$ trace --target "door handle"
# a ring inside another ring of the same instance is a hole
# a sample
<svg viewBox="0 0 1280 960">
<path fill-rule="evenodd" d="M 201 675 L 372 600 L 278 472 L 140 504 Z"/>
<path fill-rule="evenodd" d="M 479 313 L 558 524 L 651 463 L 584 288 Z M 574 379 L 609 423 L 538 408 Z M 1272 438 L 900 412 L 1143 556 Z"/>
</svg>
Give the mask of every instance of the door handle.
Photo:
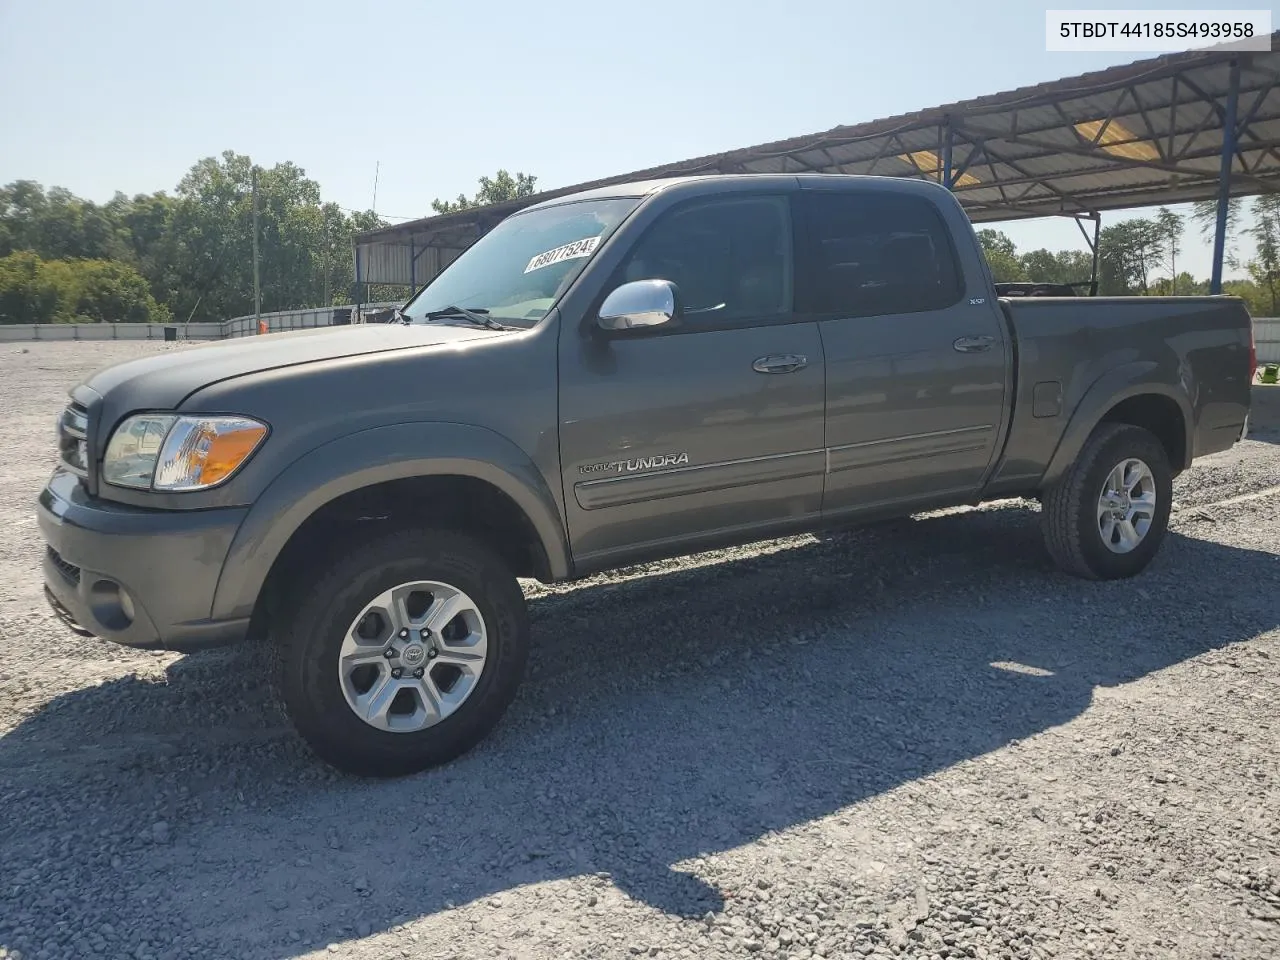
<svg viewBox="0 0 1280 960">
<path fill-rule="evenodd" d="M 982 352 L 990 349 L 994 342 L 994 336 L 980 336 L 962 337 L 955 340 L 953 346 L 956 351 L 967 353 Z"/>
<path fill-rule="evenodd" d="M 807 366 L 808 360 L 806 356 L 794 354 L 774 355 L 758 358 L 753 362 L 752 367 L 755 372 L 766 374 L 783 374 L 797 371 Z"/>
</svg>

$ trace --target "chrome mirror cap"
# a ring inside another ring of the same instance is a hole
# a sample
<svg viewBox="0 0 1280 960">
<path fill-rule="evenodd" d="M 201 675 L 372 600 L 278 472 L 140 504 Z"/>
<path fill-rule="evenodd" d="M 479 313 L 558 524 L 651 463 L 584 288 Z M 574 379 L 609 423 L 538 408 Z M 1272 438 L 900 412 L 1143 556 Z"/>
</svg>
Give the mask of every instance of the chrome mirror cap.
<svg viewBox="0 0 1280 960">
<path fill-rule="evenodd" d="M 676 289 L 671 282 L 659 279 L 649 279 L 624 283 L 612 291 L 605 299 L 600 309 L 597 324 L 601 329 L 613 332 L 672 324 L 678 313 Z"/>
</svg>

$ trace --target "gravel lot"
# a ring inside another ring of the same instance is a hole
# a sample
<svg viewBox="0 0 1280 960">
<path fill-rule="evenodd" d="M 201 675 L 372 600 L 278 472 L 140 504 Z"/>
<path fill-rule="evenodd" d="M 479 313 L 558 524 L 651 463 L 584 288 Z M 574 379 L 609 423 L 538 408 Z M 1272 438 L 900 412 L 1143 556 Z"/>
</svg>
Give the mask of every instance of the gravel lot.
<svg viewBox="0 0 1280 960">
<path fill-rule="evenodd" d="M 440 958 L 810 956 L 1269 958 L 1280 954 L 1280 387 L 1258 388 L 1253 439 L 1199 464 L 1177 482 L 1173 532 L 1151 570 L 1127 584 L 1089 584 L 1058 575 L 1047 563 L 1031 508 L 1009 503 L 825 538 L 801 537 L 669 562 L 552 590 L 530 584 L 536 646 L 527 683 L 503 726 L 477 750 L 448 768 L 398 782 L 372 783 L 340 778 L 315 763 L 273 713 L 257 662 L 239 650 L 182 657 L 133 651 L 71 636 L 47 612 L 40 595 L 32 501 L 53 462 L 52 423 L 70 384 L 99 365 L 173 344 L 0 345 L 0 527 L 0 958 Z"/>
</svg>

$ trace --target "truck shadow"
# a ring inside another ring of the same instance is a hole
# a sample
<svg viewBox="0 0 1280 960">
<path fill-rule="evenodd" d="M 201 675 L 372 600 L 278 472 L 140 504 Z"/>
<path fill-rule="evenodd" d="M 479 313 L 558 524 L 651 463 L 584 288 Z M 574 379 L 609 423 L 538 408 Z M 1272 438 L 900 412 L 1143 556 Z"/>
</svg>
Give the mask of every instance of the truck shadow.
<svg viewBox="0 0 1280 960">
<path fill-rule="evenodd" d="M 24 948 L 21 907 L 54 886 L 73 889 L 117 930 L 150 929 L 159 913 L 171 919 L 173 948 L 202 942 L 247 956 L 288 957 L 537 882 L 597 873 L 633 900 L 678 917 L 717 912 L 730 892 L 711 885 L 696 860 L 827 816 L 913 780 L 1073 720 L 1089 707 L 1095 687 L 1117 685 L 1276 627 L 1277 556 L 1173 533 L 1147 575 L 1126 583 L 1087 583 L 1060 576 L 1044 560 L 1033 516 L 1003 508 L 777 545 L 777 552 L 536 596 L 532 602 L 537 647 L 523 693 L 498 731 L 474 752 L 446 768 L 401 781 L 373 783 L 336 777 L 318 765 L 273 718 L 249 653 L 196 655 L 174 663 L 162 684 L 128 677 L 60 697 L 0 740 L 0 835 L 15 898 L 0 913 L 0 945 Z M 70 798 L 84 807 L 68 838 L 63 817 L 56 835 L 29 812 Z M 156 941 L 150 952 L 162 958 L 170 944 Z"/>
</svg>

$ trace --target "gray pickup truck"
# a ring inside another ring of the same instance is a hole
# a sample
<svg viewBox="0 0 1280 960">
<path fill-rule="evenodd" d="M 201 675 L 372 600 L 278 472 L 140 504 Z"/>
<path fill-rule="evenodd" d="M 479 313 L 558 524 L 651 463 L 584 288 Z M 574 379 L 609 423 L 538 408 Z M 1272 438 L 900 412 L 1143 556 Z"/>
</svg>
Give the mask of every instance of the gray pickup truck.
<svg viewBox="0 0 1280 960">
<path fill-rule="evenodd" d="M 38 502 L 47 597 L 71 627 L 122 644 L 183 650 L 244 639 L 265 645 L 287 714 L 318 755 L 345 771 L 389 777 L 442 763 L 473 747 L 501 719 L 521 680 L 531 638 L 519 577 L 560 582 L 628 564 L 733 544 L 1007 497 L 1037 498 L 1049 554 L 1064 571 L 1087 578 L 1131 577 L 1149 564 L 1168 526 L 1172 478 L 1195 458 L 1231 447 L 1246 432 L 1253 361 L 1250 317 L 1238 298 L 998 298 L 970 222 L 950 192 L 920 181 L 840 176 L 712 176 L 626 184 L 551 200 L 508 217 L 404 305 L 398 323 L 259 337 L 186 349 L 109 367 L 74 388 L 58 423 L 59 462 Z"/>
</svg>

